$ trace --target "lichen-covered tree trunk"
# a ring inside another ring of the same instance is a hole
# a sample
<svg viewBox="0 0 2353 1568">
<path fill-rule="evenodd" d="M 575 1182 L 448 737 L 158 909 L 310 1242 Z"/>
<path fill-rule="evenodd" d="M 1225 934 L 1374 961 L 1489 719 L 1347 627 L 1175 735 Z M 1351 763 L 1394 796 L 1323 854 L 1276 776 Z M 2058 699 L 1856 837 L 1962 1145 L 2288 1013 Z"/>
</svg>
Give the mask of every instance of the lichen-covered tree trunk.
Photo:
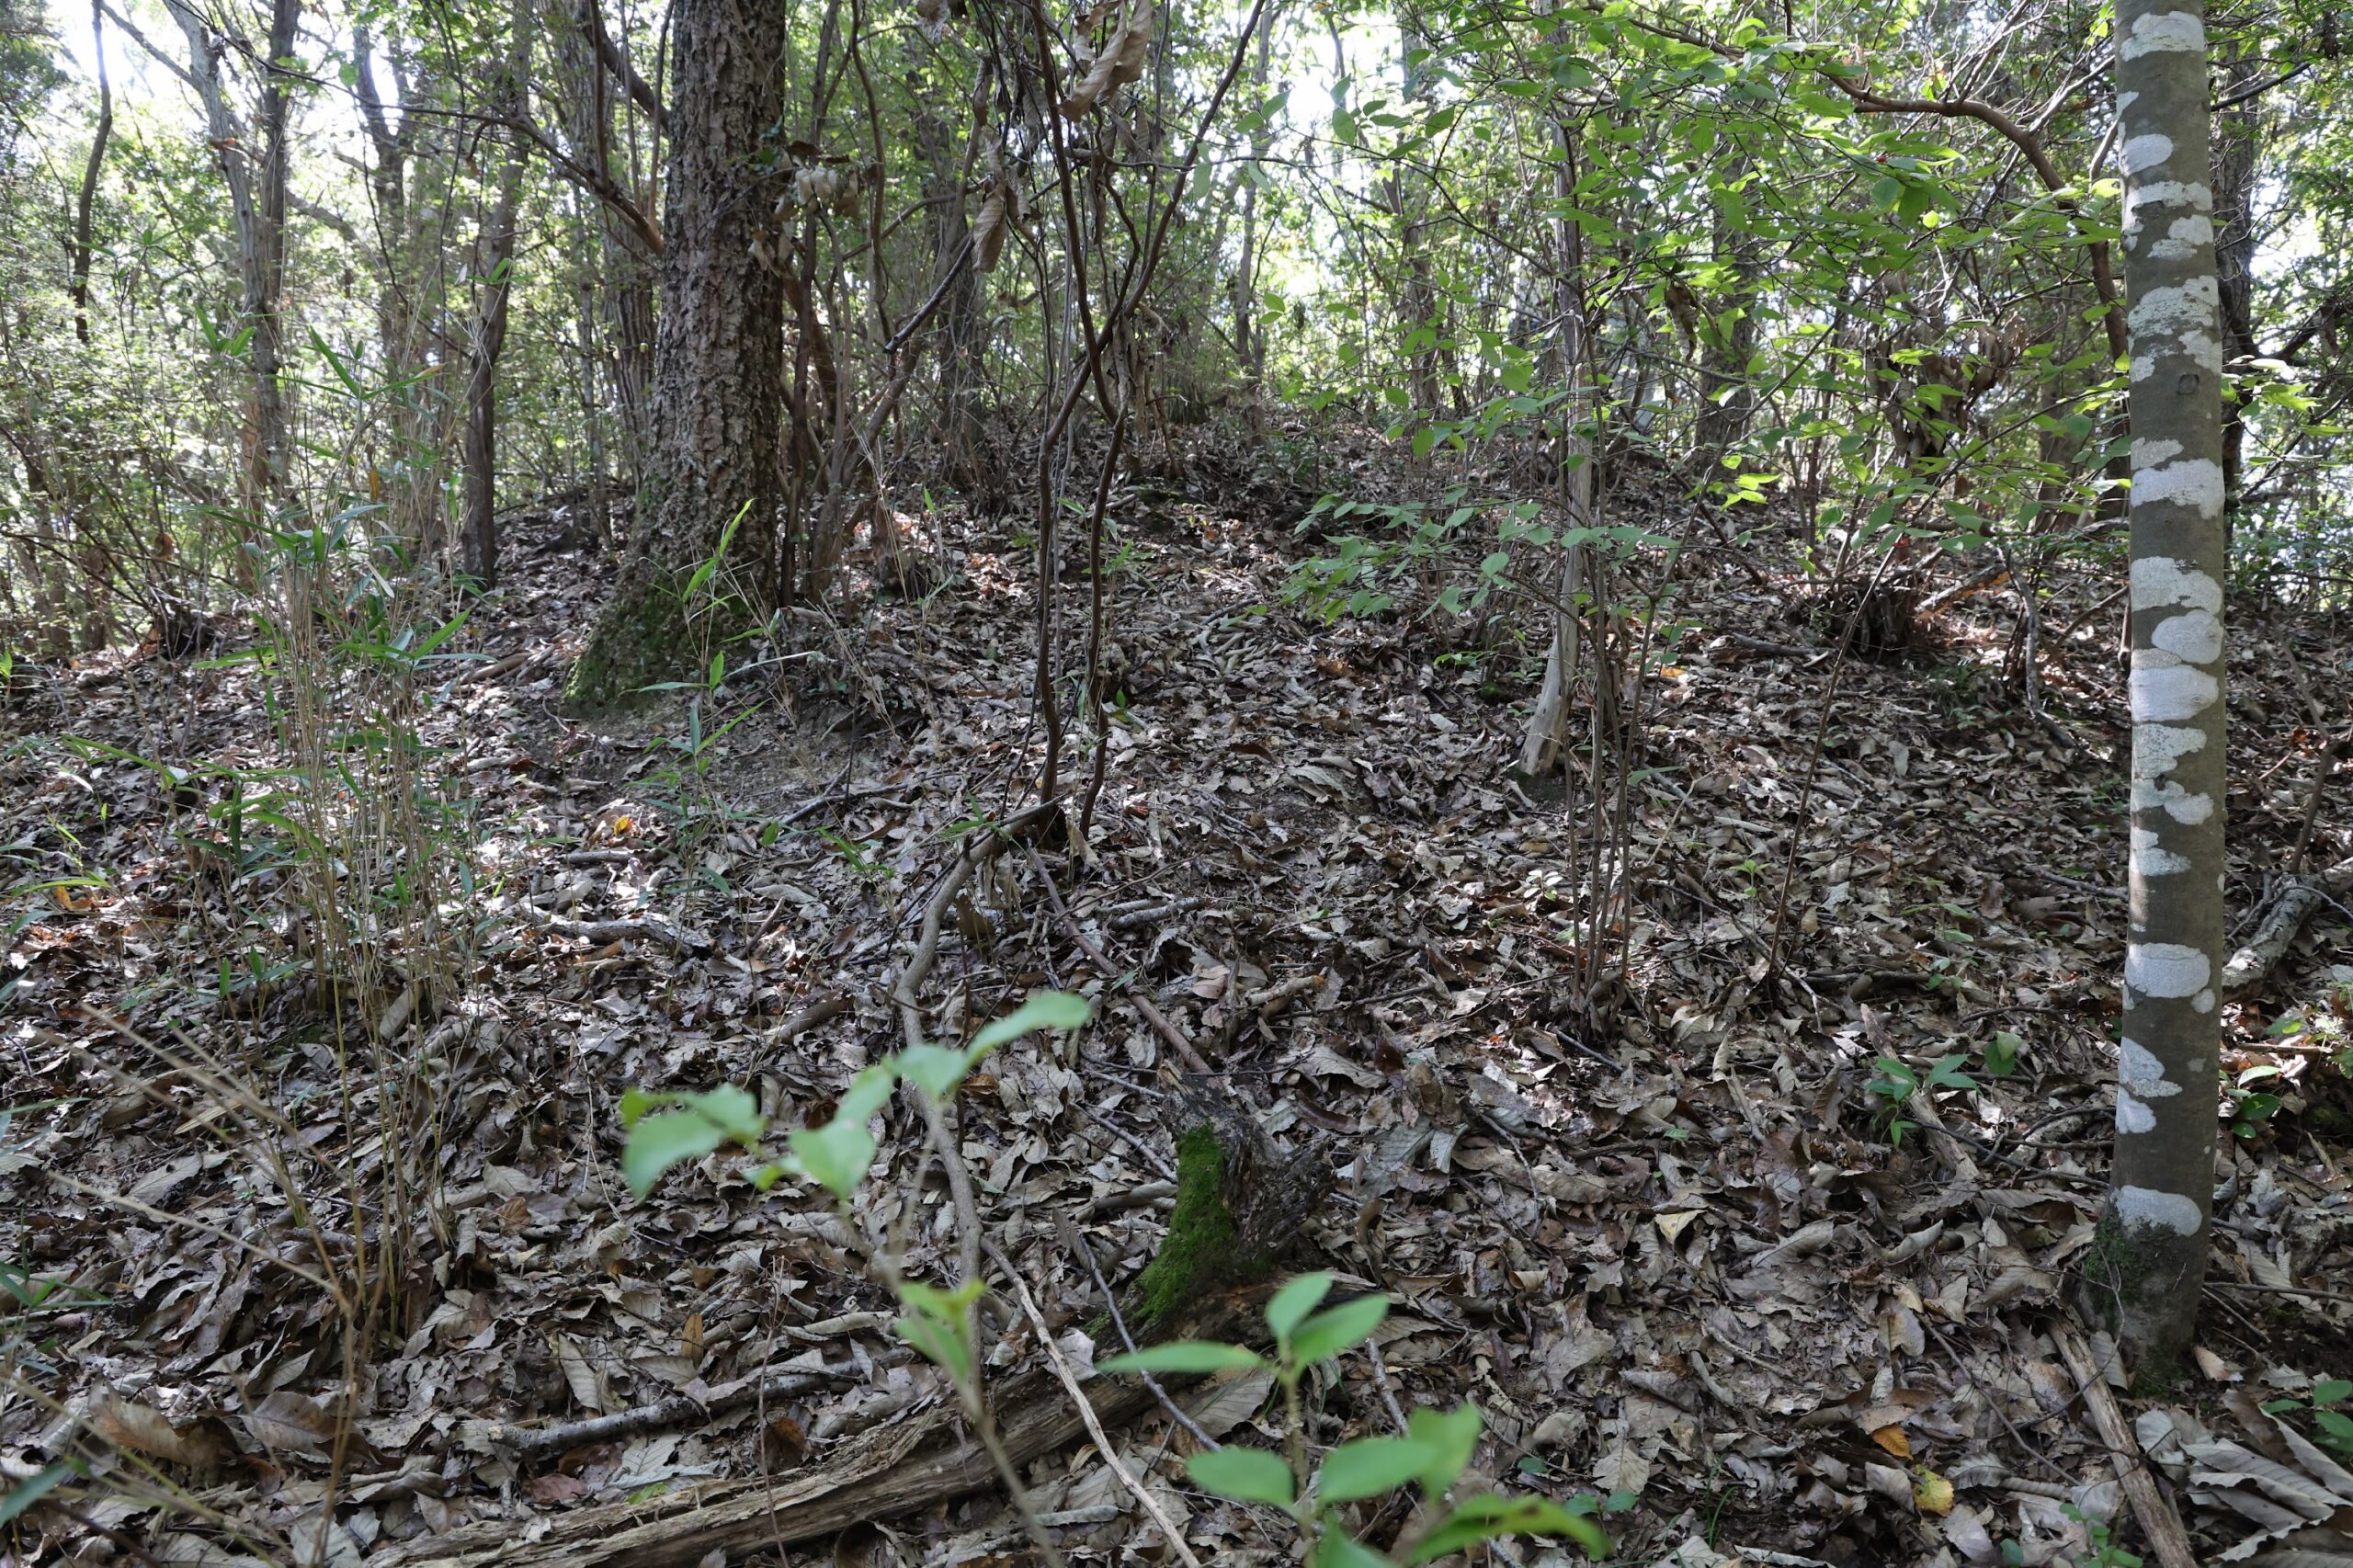
<svg viewBox="0 0 2353 1568">
<path fill-rule="evenodd" d="M 2223 960 L 2224 759 L 2222 355 L 2213 232 L 2202 0 L 2122 0 L 2117 10 L 2118 89 L 2125 176 L 2123 233 L 2130 308 L 2131 758 L 2130 926 L 2124 975 L 2116 1154 L 2092 1287 L 2113 1319 L 2129 1360 L 2145 1375 L 2165 1379 L 2192 1339 L 2207 1258 L 2215 1139 L 2220 971 Z"/>
<path fill-rule="evenodd" d="M 574 674 L 567 699 L 576 711 L 611 708 L 654 683 L 694 673 L 745 621 L 741 610 L 728 611 L 725 570 L 710 580 L 704 605 L 688 602 L 687 582 L 739 517 L 733 553 L 747 569 L 766 559 L 779 497 L 779 444 L 783 426 L 783 282 L 772 232 L 777 196 L 764 170 L 778 162 L 763 141 L 782 115 L 783 56 L 790 6 L 733 5 L 732 0 L 682 0 L 674 12 L 670 154 L 650 423 L 638 507 L 621 575 Z"/>
</svg>

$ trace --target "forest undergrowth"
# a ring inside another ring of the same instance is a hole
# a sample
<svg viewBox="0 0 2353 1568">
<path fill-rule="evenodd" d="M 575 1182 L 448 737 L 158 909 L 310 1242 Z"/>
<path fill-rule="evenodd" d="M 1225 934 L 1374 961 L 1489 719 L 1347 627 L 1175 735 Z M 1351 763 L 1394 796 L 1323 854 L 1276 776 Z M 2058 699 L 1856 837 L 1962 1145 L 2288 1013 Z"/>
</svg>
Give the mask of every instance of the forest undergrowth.
<svg viewBox="0 0 2353 1568">
<path fill-rule="evenodd" d="M 761 1504 L 733 1561 L 977 1563 L 1030 1560 L 985 1470 L 844 1517 L 949 1425 L 947 1381 L 891 1333 L 893 1304 L 828 1201 L 790 1181 L 762 1191 L 717 1157 L 633 1199 L 621 1175 L 623 1092 L 745 1085 L 779 1126 L 822 1123 L 857 1071 L 902 1040 L 892 989 L 930 913 L 941 933 L 918 1003 L 930 1039 L 958 1041 L 1044 987 L 1089 996 L 1094 1023 L 1008 1044 L 963 1085 L 954 1119 L 1001 1295 L 1021 1279 L 1072 1366 L 1117 1351 L 1104 1297 L 1153 1256 L 1176 1192 L 1163 1101 L 1205 1065 L 1287 1151 L 1322 1151 L 1339 1176 L 1298 1261 L 1393 1302 L 1374 1338 L 1306 1389 L 1306 1444 L 1391 1432 L 1421 1405 L 1481 1407 L 1476 1471 L 1507 1492 L 1608 1497 L 1619 1562 L 2114 1562 L 2137 1543 L 2099 1419 L 2122 1405 L 2203 1553 L 2268 1550 L 2353 1504 L 2329 1450 L 2353 1373 L 2343 1021 L 2353 981 L 2347 912 L 2325 907 L 2268 978 L 2227 1001 L 2226 1155 L 2198 1377 L 2153 1400 L 2110 1386 L 2068 1309 L 2099 1212 L 2113 1105 L 2129 732 L 2118 645 L 2121 563 L 2094 545 L 2018 577 L 1934 555 L 1838 568 L 1775 512 L 1710 517 L 1629 466 L 1603 512 L 1647 534 L 1623 835 L 1596 846 L 1577 756 L 1568 789 L 1512 771 L 1544 647 L 1496 609 L 1441 610 L 1454 553 L 1403 562 L 1353 616 L 1299 593 L 1302 562 L 1336 558 L 1254 459 L 1120 494 L 1106 559 L 1108 754 L 1084 831 L 1086 566 L 1073 555 L 1057 612 L 1072 719 L 1071 810 L 1035 813 L 1034 648 L 1016 638 L 1036 576 L 1017 519 L 908 530 L 929 581 L 858 580 L 790 639 L 607 726 L 560 717 L 559 695 L 606 581 L 563 515 L 510 518 L 511 571 L 446 638 L 355 673 L 245 626 L 199 658 L 119 652 L 11 672 L 5 841 L 18 894 L 7 977 L 0 1258 L 14 1384 L 0 1418 L 8 1483 L 41 1484 L 28 1562 L 643 1562 L 689 1502 Z M 2353 643 L 2339 619 L 2242 596 L 2232 612 L 2232 913 L 2244 931 L 2286 872 L 2353 856 L 2324 736 Z M 1070 1562 L 1176 1561 L 1145 1494 L 1204 1562 L 1289 1561 L 1288 1520 L 1192 1486 L 1182 1460 L 1204 1441 L 1280 1446 L 1263 1369 L 1173 1391 L 1193 1430 L 1155 1406 L 1107 1434 L 1136 1489 L 1084 1440 L 1028 1460 L 1031 1506 Z M 955 1193 L 905 1109 L 892 1106 L 855 1221 L 904 1238 L 909 1277 L 944 1275 L 959 1244 Z M 1351 495 L 1443 508 L 1511 486 L 1336 441 L 1322 458 Z M 1039 1363 L 1041 1335 L 1017 1308 L 983 1348 L 993 1380 Z M 1357 1535 L 1382 1546 L 1408 1531 L 1403 1502 L 1356 1504 Z M 1581 926 L 1594 875 L 1620 890 L 1614 929 Z M 347 605 L 310 611 L 330 642 L 358 623 Z M 1563 1547 L 1518 1543 L 1495 1561 L 1567 1562 Z M 1564 967 L 1609 983 L 1567 1000 Z"/>
</svg>

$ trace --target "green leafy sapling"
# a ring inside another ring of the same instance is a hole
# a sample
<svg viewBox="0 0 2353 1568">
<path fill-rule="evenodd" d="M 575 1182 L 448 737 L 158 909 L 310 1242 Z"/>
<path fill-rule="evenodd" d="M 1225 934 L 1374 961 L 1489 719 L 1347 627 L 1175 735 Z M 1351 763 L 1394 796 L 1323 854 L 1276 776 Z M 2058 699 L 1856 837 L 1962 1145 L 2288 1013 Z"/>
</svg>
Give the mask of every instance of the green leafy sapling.
<svg viewBox="0 0 2353 1568">
<path fill-rule="evenodd" d="M 784 1152 L 771 1159 L 763 1149 L 769 1125 L 749 1093 L 734 1085 L 694 1093 L 626 1092 L 620 1108 L 627 1136 L 621 1164 L 631 1191 L 642 1199 L 669 1168 L 733 1144 L 758 1162 L 750 1177 L 762 1191 L 789 1175 L 806 1179 L 828 1193 L 845 1218 L 879 1151 L 869 1124 L 902 1083 L 920 1096 L 938 1131 L 939 1107 L 950 1101 L 966 1077 L 997 1048 L 1040 1028 L 1080 1028 L 1091 1019 L 1091 1007 L 1083 998 L 1064 993 L 1042 991 L 1007 1016 L 986 1026 L 963 1048 L 920 1043 L 861 1070 L 840 1097 L 833 1117 L 821 1126 L 790 1130 Z M 985 1287 L 975 1278 L 949 1290 L 903 1276 L 895 1245 L 869 1252 L 869 1263 L 906 1311 L 892 1325 L 898 1336 L 948 1375 L 965 1416 L 980 1437 L 1025 1524 L 1051 1563 L 1061 1560 L 1041 1529 L 998 1434 L 983 1387 L 972 1312 Z"/>
<path fill-rule="evenodd" d="M 1424 1408 L 1411 1412 L 1404 1435 L 1355 1439 L 1332 1448 L 1312 1470 L 1306 1451 L 1299 1390 L 1310 1370 L 1369 1339 L 1388 1314 L 1387 1298 L 1365 1295 L 1324 1307 L 1335 1281 L 1329 1274 L 1314 1273 L 1290 1279 L 1268 1301 L 1264 1312 L 1277 1349 L 1271 1366 L 1286 1406 L 1286 1455 L 1234 1446 L 1205 1449 L 1188 1460 L 1188 1475 L 1204 1489 L 1234 1501 L 1279 1507 L 1292 1517 L 1309 1551 L 1312 1568 L 1393 1568 L 1427 1563 L 1488 1540 L 1537 1536 L 1566 1538 L 1596 1561 L 1608 1554 L 1610 1541 L 1594 1516 L 1631 1506 L 1631 1497 L 1621 1494 L 1604 1503 L 1586 1494 L 1563 1505 L 1545 1498 L 1480 1494 L 1457 1500 L 1392 1556 L 1377 1552 L 1351 1536 L 1336 1512 L 1341 1505 L 1381 1496 L 1409 1483 L 1419 1487 L 1428 1509 L 1438 1510 L 1472 1458 L 1482 1426 L 1475 1405 L 1443 1412 Z M 1182 1374 L 1262 1368 L 1271 1363 L 1245 1346 L 1176 1341 L 1098 1362 L 1099 1371 Z"/>
</svg>

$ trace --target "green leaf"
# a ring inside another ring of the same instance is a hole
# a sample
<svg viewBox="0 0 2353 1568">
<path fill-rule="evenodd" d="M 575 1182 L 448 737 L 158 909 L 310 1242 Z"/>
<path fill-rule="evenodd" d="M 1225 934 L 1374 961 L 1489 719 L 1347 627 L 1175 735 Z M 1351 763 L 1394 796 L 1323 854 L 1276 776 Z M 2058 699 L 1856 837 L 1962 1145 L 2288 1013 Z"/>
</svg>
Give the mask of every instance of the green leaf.
<svg viewBox="0 0 2353 1568">
<path fill-rule="evenodd" d="M 728 1141 L 728 1134 L 711 1120 L 691 1111 L 671 1110 L 643 1117 L 630 1131 L 622 1155 L 622 1173 L 633 1195 L 642 1199 L 666 1171 L 676 1165 L 705 1157 Z"/>
<path fill-rule="evenodd" d="M 855 1120 L 839 1115 L 822 1128 L 795 1130 L 790 1136 L 790 1148 L 803 1171 L 837 1198 L 847 1199 L 855 1193 L 873 1160 L 877 1146 L 862 1118 Z"/>
<path fill-rule="evenodd" d="M 748 1147 L 756 1144 L 766 1131 L 767 1123 L 752 1094 L 740 1086 L 728 1084 L 706 1092 L 675 1096 L 675 1102 L 712 1122 L 731 1139 Z"/>
<path fill-rule="evenodd" d="M 2324 1410 L 2314 1412 L 2314 1417 L 2323 1443 L 2343 1452 L 2353 1452 L 2353 1419 L 2340 1413 Z"/>
<path fill-rule="evenodd" d="M 1075 1029 L 1084 1027 L 1093 1015 L 1086 1000 L 1069 993 L 1048 991 L 1034 994 L 1017 1011 L 986 1026 L 974 1038 L 971 1047 L 972 1060 L 976 1062 L 995 1048 L 1040 1028 Z"/>
<path fill-rule="evenodd" d="M 1174 1342 L 1097 1361 L 1096 1369 L 1101 1372 L 1211 1373 L 1226 1369 L 1253 1368 L 1264 1365 L 1263 1358 L 1243 1346 L 1208 1342 Z"/>
<path fill-rule="evenodd" d="M 77 1473 L 70 1462 L 59 1461 L 49 1465 L 24 1481 L 0 1500 L 0 1526 L 7 1525 L 51 1491 Z"/>
<path fill-rule="evenodd" d="M 2353 1381 L 2341 1379 L 2323 1379 L 2314 1383 L 2311 1395 L 2312 1403 L 2316 1408 L 2335 1403 L 2353 1395 Z"/>
<path fill-rule="evenodd" d="M 971 1373 L 971 1358 L 961 1335 L 952 1328 L 928 1317 L 900 1318 L 893 1323 L 894 1332 L 920 1353 L 947 1371 L 960 1383 L 968 1381 Z"/>
<path fill-rule="evenodd" d="M 1312 1364 L 1360 1343 L 1377 1328 L 1389 1312 L 1389 1303 L 1385 1296 L 1365 1296 L 1339 1304 L 1308 1320 L 1296 1330 L 1290 1340 L 1290 1353 L 1301 1365 Z"/>
<path fill-rule="evenodd" d="M 620 1112 L 624 1129 L 632 1128 L 648 1111 L 663 1106 L 676 1103 L 677 1096 L 668 1094 L 648 1092 L 633 1085 L 625 1090 L 620 1103 Z"/>
<path fill-rule="evenodd" d="M 1327 1521 L 1311 1561 L 1313 1568 L 1392 1568 L 1389 1560 L 1361 1544 L 1335 1523 Z"/>
<path fill-rule="evenodd" d="M 1408 1415 L 1408 1435 L 1422 1443 L 1430 1453 L 1430 1460 L 1417 1477 L 1427 1497 L 1435 1503 L 1454 1483 L 1472 1460 L 1482 1426 L 1482 1415 L 1475 1404 L 1466 1403 L 1449 1412 L 1440 1412 L 1426 1407 L 1415 1407 Z"/>
<path fill-rule="evenodd" d="M 2005 1077 L 2014 1071 L 2024 1043 L 2020 1036 L 2009 1031 L 1998 1030 L 1994 1033 L 1984 1051 L 1984 1066 L 1989 1076 Z"/>
<path fill-rule="evenodd" d="M 1380 1495 L 1417 1478 L 1433 1464 L 1436 1457 L 1429 1446 L 1411 1437 L 1357 1439 L 1334 1448 L 1325 1457 L 1319 1473 L 1317 1497 L 1322 1504 L 1333 1504 Z"/>
<path fill-rule="evenodd" d="M 1327 1295 L 1333 1284 L 1332 1276 L 1327 1273 L 1310 1273 L 1289 1281 L 1270 1299 L 1265 1310 L 1266 1320 L 1279 1342 L 1287 1340 L 1297 1326 Z"/>
<path fill-rule="evenodd" d="M 1608 1536 L 1591 1517 L 1542 1498 L 1483 1494 L 1465 1501 L 1415 1544 L 1407 1562 L 1416 1565 L 1429 1562 L 1481 1541 L 1516 1536 L 1564 1536 L 1575 1541 L 1592 1561 L 1605 1557 L 1611 1548 Z"/>
<path fill-rule="evenodd" d="M 887 1102 L 894 1081 L 892 1069 L 887 1064 L 876 1064 L 860 1071 L 838 1101 L 834 1121 L 849 1120 L 862 1125 L 879 1112 Z"/>
<path fill-rule="evenodd" d="M 1295 1481 L 1288 1465 L 1280 1457 L 1264 1450 L 1230 1446 L 1223 1449 L 1196 1452 L 1187 1461 L 1188 1475 L 1204 1489 L 1236 1501 L 1269 1504 L 1284 1507 L 1291 1506 L 1296 1495 Z"/>
<path fill-rule="evenodd" d="M 950 1099 L 969 1072 L 972 1062 L 966 1051 L 922 1043 L 902 1052 L 897 1059 L 897 1072 L 903 1080 L 913 1082 L 938 1101 Z"/>
</svg>

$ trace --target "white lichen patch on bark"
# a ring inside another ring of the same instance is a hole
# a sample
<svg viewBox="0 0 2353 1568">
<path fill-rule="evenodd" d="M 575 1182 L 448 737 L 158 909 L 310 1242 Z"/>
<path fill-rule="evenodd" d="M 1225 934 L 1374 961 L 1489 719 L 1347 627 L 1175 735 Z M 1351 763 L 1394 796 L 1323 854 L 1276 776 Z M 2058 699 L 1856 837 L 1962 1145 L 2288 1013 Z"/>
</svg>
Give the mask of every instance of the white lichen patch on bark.
<svg viewBox="0 0 2353 1568">
<path fill-rule="evenodd" d="M 2181 1093 L 2181 1085 L 2165 1079 L 2162 1064 L 2154 1055 L 2133 1040 L 2125 1037 L 2120 1044 L 2120 1083 L 2143 1100 L 2166 1097 Z"/>
<path fill-rule="evenodd" d="M 2195 948 L 2172 942 L 2128 943 L 2125 965 L 2125 984 L 2147 997 L 2165 999 L 2188 999 L 2210 985 L 2212 966 L 2208 956 Z"/>
<path fill-rule="evenodd" d="M 2143 879 L 2177 874 L 2192 869 L 2192 863 L 2188 858 L 2162 846 L 2154 829 L 2135 827 L 2131 830 L 2131 858 L 2132 872 Z M 2162 805 L 2162 800 L 2152 799 L 2151 805 Z"/>
<path fill-rule="evenodd" d="M 2135 650 L 2129 682 L 2130 706 L 2132 718 L 2138 725 L 2177 723 L 2195 719 L 2219 699 L 2221 689 L 2217 676 L 2181 662 L 2177 655 L 2160 650 Z"/>
<path fill-rule="evenodd" d="M 2128 62 L 2153 52 L 2185 52 L 2205 50 L 2206 42 L 2202 18 L 2195 13 L 2176 11 L 2143 16 L 2135 18 L 2128 35 L 2120 42 L 2120 54 Z"/>
<path fill-rule="evenodd" d="M 2224 483 L 2220 464 L 2203 458 L 2147 469 L 2136 468 L 2132 476 L 2131 501 L 2136 506 L 2173 503 L 2193 506 L 2201 517 L 2218 517 L 2224 499 Z"/>
<path fill-rule="evenodd" d="M 2185 1195 L 2131 1186 L 2119 1188 L 2111 1198 L 2118 1218 L 2128 1226 L 2143 1225 L 2183 1235 L 2195 1235 L 2202 1226 L 2202 1215 L 2196 1199 Z"/>
<path fill-rule="evenodd" d="M 2126 1090 L 2119 1089 L 2115 1120 L 2119 1134 L 2138 1134 L 2153 1131 L 2156 1125 L 2154 1111 Z"/>
<path fill-rule="evenodd" d="M 2214 244 L 2214 234 L 2211 219 L 2200 214 L 2173 220 L 2165 237 L 2154 241 L 2149 247 L 2150 255 L 2158 259 L 2172 261 L 2192 259 L 2201 247 Z"/>
<path fill-rule="evenodd" d="M 2147 557 L 2131 562 L 2131 605 L 2135 611 L 2177 606 L 2219 614 L 2222 607 L 2222 591 L 2216 578 L 2190 563 L 2165 557 Z"/>
<path fill-rule="evenodd" d="M 2152 630 L 2151 641 L 2158 649 L 2195 665 L 2211 664 L 2221 659 L 2223 643 L 2223 629 L 2219 618 L 2206 611 L 2190 611 L 2167 618 Z"/>
<path fill-rule="evenodd" d="M 2143 223 L 2143 210 L 2148 208 L 2188 207 L 2196 212 L 2210 213 L 2212 210 L 2211 187 L 2199 182 L 2154 181 L 2129 187 L 2123 196 L 2122 230 L 2129 246 Z"/>
<path fill-rule="evenodd" d="M 2120 153 L 2121 167 L 2129 174 L 2153 169 L 2169 160 L 2173 153 L 2174 144 L 2170 137 L 2152 132 L 2131 136 L 2123 144 Z"/>
<path fill-rule="evenodd" d="M 2219 288 L 2214 277 L 2195 277 L 2177 286 L 2154 288 L 2133 302 L 2126 318 L 2137 340 L 2143 336 L 2173 336 L 2212 325 L 2219 317 Z"/>
</svg>

